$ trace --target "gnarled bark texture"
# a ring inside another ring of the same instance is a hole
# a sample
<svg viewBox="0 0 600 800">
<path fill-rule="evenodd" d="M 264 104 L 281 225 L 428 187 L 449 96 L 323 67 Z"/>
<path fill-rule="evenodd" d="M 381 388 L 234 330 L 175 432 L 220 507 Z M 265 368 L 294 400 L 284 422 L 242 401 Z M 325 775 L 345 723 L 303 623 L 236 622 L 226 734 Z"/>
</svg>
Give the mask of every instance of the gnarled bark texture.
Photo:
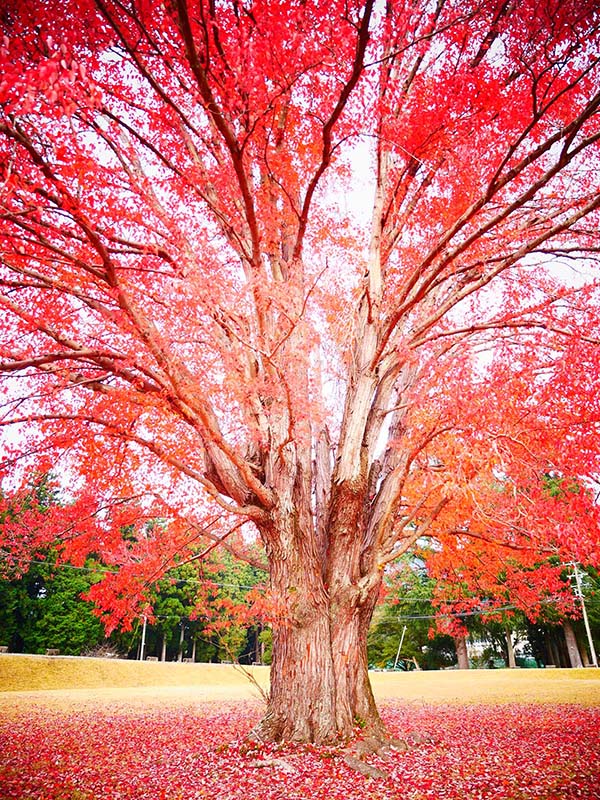
<svg viewBox="0 0 600 800">
<path fill-rule="evenodd" d="M 369 681 L 366 643 L 369 626 L 379 591 L 381 576 L 375 578 L 368 593 L 360 593 L 357 573 L 354 582 L 348 577 L 349 565 L 346 552 L 344 559 L 332 560 L 332 547 L 325 555 L 308 544 L 315 539 L 298 528 L 298 516 L 294 514 L 282 520 L 277 530 L 267 530 L 265 536 L 274 543 L 271 550 L 271 584 L 276 616 L 273 626 L 273 656 L 270 694 L 267 713 L 254 733 L 257 737 L 279 741 L 310 741 L 318 743 L 330 743 L 351 738 L 357 725 L 380 737 L 384 736 L 384 728 L 377 710 Z"/>
</svg>

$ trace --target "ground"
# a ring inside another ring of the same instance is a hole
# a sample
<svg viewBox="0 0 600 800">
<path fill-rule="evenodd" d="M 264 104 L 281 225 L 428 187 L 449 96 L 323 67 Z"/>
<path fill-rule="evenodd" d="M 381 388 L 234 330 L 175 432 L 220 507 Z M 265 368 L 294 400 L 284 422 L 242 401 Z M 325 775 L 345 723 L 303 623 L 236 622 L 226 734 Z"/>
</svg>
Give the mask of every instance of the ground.
<svg viewBox="0 0 600 800">
<path fill-rule="evenodd" d="M 366 758 L 373 766 L 386 772 L 386 778 L 369 778 L 351 769 L 337 751 L 302 747 L 249 747 L 245 736 L 260 717 L 262 706 L 258 689 L 233 666 L 145 663 L 69 658 L 2 656 L 0 667 L 0 797 L 24 800 L 213 800 L 337 800 L 417 800 L 451 798 L 466 800 L 557 800 L 600 798 L 600 670 L 521 670 L 373 673 L 374 690 L 392 734 L 408 739 L 409 749 Z M 265 689 L 268 683 L 267 668 L 251 668 L 252 676 Z"/>
</svg>

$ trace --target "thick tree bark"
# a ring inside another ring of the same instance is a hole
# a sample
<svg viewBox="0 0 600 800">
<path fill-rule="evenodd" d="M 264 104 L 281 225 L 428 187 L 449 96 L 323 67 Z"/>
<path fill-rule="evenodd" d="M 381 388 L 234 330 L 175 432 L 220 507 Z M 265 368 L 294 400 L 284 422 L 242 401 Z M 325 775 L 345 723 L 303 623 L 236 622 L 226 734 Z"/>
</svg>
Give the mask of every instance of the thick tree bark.
<svg viewBox="0 0 600 800">
<path fill-rule="evenodd" d="M 455 644 L 459 669 L 469 669 L 469 664 L 466 640 L 467 639 L 463 636 L 459 637 L 455 637 Z"/>
<path fill-rule="evenodd" d="M 271 565 L 270 584 L 273 603 L 273 659 L 271 667 L 270 693 L 267 713 L 255 732 L 256 737 L 276 741 L 311 741 L 321 743 L 336 741 L 337 737 L 335 686 L 331 648 L 328 595 L 323 580 L 321 562 L 314 538 L 302 531 L 303 507 L 295 508 L 291 496 L 289 503 L 277 511 L 273 525 L 262 530 L 263 539 L 267 545 Z"/>
<path fill-rule="evenodd" d="M 271 686 L 267 712 L 258 729 L 259 737 L 277 741 L 310 741 L 318 743 L 335 742 L 338 737 L 335 696 L 335 683 L 331 653 L 328 612 L 325 607 L 304 610 L 304 620 L 297 619 L 274 625 L 273 658 L 271 669 Z"/>
<path fill-rule="evenodd" d="M 507 653 L 507 666 L 512 669 L 516 668 L 516 661 L 514 648 L 512 638 L 512 634 L 510 630 L 506 628 L 505 632 L 505 636 Z"/>
<path fill-rule="evenodd" d="M 352 739 L 357 725 L 381 739 L 385 738 L 385 730 L 378 713 L 369 681 L 367 654 L 367 634 L 378 594 L 380 579 L 376 579 L 368 592 L 361 592 L 356 584 L 346 580 L 352 558 L 330 549 L 326 557 L 333 570 L 326 569 L 319 546 L 310 547 L 311 537 L 299 535 L 297 515 L 292 515 L 274 537 L 270 531 L 265 534 L 271 541 L 271 586 L 275 607 L 270 695 L 266 715 L 255 731 L 256 737 L 276 741 L 309 741 L 320 744 L 337 742 Z"/>
<path fill-rule="evenodd" d="M 278 741 L 311 741 L 319 744 L 332 743 L 350 739 L 358 726 L 373 736 L 383 739 L 386 734 L 375 704 L 368 673 L 366 643 L 370 614 L 367 608 L 348 609 L 347 614 L 332 616 L 327 605 L 323 607 L 304 608 L 303 620 L 298 617 L 293 621 L 274 626 L 273 661 L 271 668 L 271 686 L 267 712 L 255 733 L 261 738 Z"/>
<path fill-rule="evenodd" d="M 580 668 L 583 666 L 574 630 L 570 622 L 565 619 L 563 623 L 563 628 L 565 636 L 565 640 L 569 658 L 571 668 Z"/>
<path fill-rule="evenodd" d="M 365 598 L 361 598 L 354 592 L 355 598 L 348 597 L 346 603 L 337 602 L 332 605 L 331 624 L 331 637 L 336 689 L 336 707 L 339 724 L 349 719 L 373 737 L 384 738 L 386 734 L 375 703 L 368 673 L 367 636 L 379 589 L 379 582 Z"/>
</svg>

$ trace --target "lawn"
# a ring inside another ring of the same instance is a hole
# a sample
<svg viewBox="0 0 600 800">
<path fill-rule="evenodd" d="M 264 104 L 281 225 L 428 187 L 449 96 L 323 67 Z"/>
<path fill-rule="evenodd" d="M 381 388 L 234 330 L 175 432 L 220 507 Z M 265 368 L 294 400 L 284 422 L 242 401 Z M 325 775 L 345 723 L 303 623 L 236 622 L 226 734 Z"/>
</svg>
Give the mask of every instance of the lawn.
<svg viewBox="0 0 600 800">
<path fill-rule="evenodd" d="M 551 800 L 600 798 L 600 670 L 539 670 L 372 674 L 375 691 L 391 732 L 411 742 L 410 750 L 368 759 L 387 773 L 388 778 L 370 779 L 352 771 L 336 749 L 319 750 L 309 747 L 249 748 L 244 738 L 262 713 L 260 692 L 244 675 L 230 666 L 144 663 L 83 659 L 1 656 L 0 669 L 0 797 L 24 800 L 121 800 L 125 798 L 168 800 L 275 800 L 281 798 L 308 800 L 415 800 L 453 798 L 464 800 Z M 253 678 L 265 688 L 269 671 L 253 667 Z"/>
</svg>

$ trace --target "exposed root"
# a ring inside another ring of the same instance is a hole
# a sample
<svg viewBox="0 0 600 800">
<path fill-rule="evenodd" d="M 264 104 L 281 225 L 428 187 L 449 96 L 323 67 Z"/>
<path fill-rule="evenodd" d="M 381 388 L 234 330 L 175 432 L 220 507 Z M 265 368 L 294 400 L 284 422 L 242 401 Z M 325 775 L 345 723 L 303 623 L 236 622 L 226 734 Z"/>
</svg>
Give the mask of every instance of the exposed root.
<svg viewBox="0 0 600 800">
<path fill-rule="evenodd" d="M 298 770 L 283 758 L 270 758 L 266 759 L 256 759 L 248 762 L 248 766 L 252 768 L 263 768 L 270 767 L 278 769 L 288 774 L 296 773 Z"/>
<path fill-rule="evenodd" d="M 369 756 L 376 756 L 384 761 L 388 761 L 394 752 L 404 752 L 417 747 L 423 743 L 432 741 L 430 737 L 426 737 L 411 733 L 406 739 L 399 739 L 377 734 L 373 734 L 352 741 L 340 750 L 334 749 L 332 753 L 343 760 L 345 764 L 355 771 L 371 779 L 386 780 L 390 778 L 390 774 L 380 767 L 368 763 Z M 249 767 L 259 769 L 270 768 L 282 771 L 287 774 L 293 774 L 298 772 L 297 768 L 284 758 L 273 756 L 263 758 L 255 758 L 247 762 Z M 255 729 L 249 739 L 260 746 L 265 744 L 265 740 Z"/>
<path fill-rule="evenodd" d="M 346 764 L 354 770 L 370 778 L 382 779 L 386 779 L 390 777 L 389 774 L 376 767 L 369 764 L 351 753 L 347 753 L 343 759 Z"/>
<path fill-rule="evenodd" d="M 415 733 L 409 735 L 408 743 L 411 748 L 423 744 L 431 743 L 435 741 L 434 737 L 428 735 L 424 735 Z"/>
<path fill-rule="evenodd" d="M 375 755 L 387 757 L 391 748 L 387 740 L 374 736 L 370 736 L 363 739 L 356 740 L 343 751 L 343 760 L 352 769 L 368 777 L 378 779 L 385 779 L 389 778 L 389 774 L 378 768 L 368 763 L 365 758 L 370 755 Z"/>
<path fill-rule="evenodd" d="M 386 779 L 390 777 L 388 773 L 368 763 L 365 758 L 371 755 L 375 755 L 387 761 L 392 752 L 402 752 L 412 749 L 428 739 L 411 735 L 410 740 L 385 737 L 370 736 L 355 741 L 342 751 L 343 760 L 349 767 L 366 776 L 379 779 Z"/>
<path fill-rule="evenodd" d="M 362 756 L 372 754 L 376 754 L 382 756 L 387 756 L 390 751 L 404 751 L 410 749 L 409 743 L 403 739 L 396 739 L 387 737 L 383 738 L 371 736 L 354 741 L 349 748 L 354 751 L 357 755 Z"/>
</svg>

